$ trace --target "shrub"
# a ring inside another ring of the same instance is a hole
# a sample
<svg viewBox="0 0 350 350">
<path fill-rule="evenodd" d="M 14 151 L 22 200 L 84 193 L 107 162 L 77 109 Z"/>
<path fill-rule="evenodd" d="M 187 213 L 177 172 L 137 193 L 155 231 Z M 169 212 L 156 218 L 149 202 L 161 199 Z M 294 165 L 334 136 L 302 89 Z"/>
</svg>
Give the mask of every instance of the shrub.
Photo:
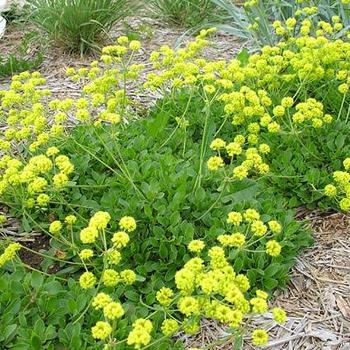
<svg viewBox="0 0 350 350">
<path fill-rule="evenodd" d="M 31 2 L 32 20 L 41 28 L 48 33 L 53 40 L 70 50 L 83 53 L 91 49 L 98 50 L 100 42 L 114 24 L 127 16 L 133 9 L 132 3 L 128 0 L 101 0 L 97 1 L 93 0 L 35 0 Z"/>
<path fill-rule="evenodd" d="M 211 21 L 216 18 L 217 12 L 217 7 L 209 0 L 150 0 L 149 3 L 151 9 L 155 16 L 167 22 L 181 27 L 192 28 L 201 25 L 207 21 Z"/>
</svg>

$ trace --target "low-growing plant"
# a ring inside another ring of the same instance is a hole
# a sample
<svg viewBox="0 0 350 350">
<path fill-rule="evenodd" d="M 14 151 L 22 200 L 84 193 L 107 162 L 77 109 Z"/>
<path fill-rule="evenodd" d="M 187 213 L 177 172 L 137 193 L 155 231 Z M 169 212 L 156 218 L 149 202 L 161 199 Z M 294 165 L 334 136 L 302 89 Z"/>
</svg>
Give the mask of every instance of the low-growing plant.
<svg viewBox="0 0 350 350">
<path fill-rule="evenodd" d="M 74 350 L 86 349 L 88 344 L 94 342 L 88 330 L 89 324 L 77 319 L 87 306 L 91 297 L 88 292 L 83 294 L 79 285 L 75 280 L 71 279 L 63 283 L 54 276 L 45 277 L 39 272 L 29 272 L 16 266 L 17 272 L 3 272 L 0 277 L 1 293 L 0 301 L 1 319 L 1 331 L 0 342 L 3 348 L 19 350 L 32 349 L 54 349 L 54 344 Z M 91 316 L 91 328 L 93 318 Z"/>
<path fill-rule="evenodd" d="M 200 56 L 202 49 L 209 45 L 208 36 L 216 29 L 202 30 L 195 40 L 177 51 L 165 45 L 150 55 L 150 61 L 157 73 L 148 73 L 141 85 L 144 65 L 132 62 L 141 46 L 140 42 L 123 37 L 118 38 L 117 44 L 104 47 L 100 60 L 92 62 L 89 68 L 67 69 L 67 75 L 82 85 L 82 96 L 77 99 L 51 99 L 49 91 L 39 87 L 46 82 L 38 73 L 22 73 L 14 77 L 9 90 L 1 92 L 1 113 L 5 126 L 0 143 L 2 152 L 0 190 L 2 200 L 10 209 L 11 214 L 22 219 L 22 227 L 27 231 L 37 229 L 51 237 L 50 249 L 42 253 L 44 274 L 54 261 L 59 267 L 56 277 L 79 279 L 80 288 L 89 295 L 89 303 L 78 318 L 83 327 L 91 327 L 91 334 L 85 347 L 112 349 L 182 348 L 180 340 L 173 346 L 169 337 L 181 330 L 188 334 L 197 333 L 203 316 L 229 325 L 229 337 L 238 349 L 246 332 L 246 320 L 268 310 L 268 292 L 287 283 L 289 270 L 300 250 L 311 243 L 310 234 L 295 219 L 291 206 L 297 204 L 293 196 L 307 204 L 320 198 L 320 194 L 347 196 L 348 172 L 334 174 L 335 186 L 322 188 L 330 179 L 330 168 L 341 164 L 344 158 L 349 113 L 348 41 L 335 39 L 324 24 L 322 31 L 309 20 L 304 20 L 296 35 L 285 23 L 275 24 L 283 38 L 277 46 L 267 46 L 254 55 L 244 53 L 230 60 L 209 61 Z M 142 85 L 141 92 L 156 91 L 162 96 L 141 121 L 137 115 L 138 103 L 129 92 L 129 86 Z M 16 267 L 16 251 L 27 248 L 12 242 L 0 257 L 0 262 L 5 268 Z M 251 336 L 255 346 L 267 344 L 268 333 L 258 328 Z M 273 309 L 274 321 L 285 322 L 284 310 Z M 80 122 L 71 128 L 64 127 L 70 116 Z M 302 177 L 302 184 L 295 188 L 295 177 Z M 348 198 L 340 205 L 346 210 Z M 307 173 L 303 173 L 310 165 L 314 168 Z"/>
<path fill-rule="evenodd" d="M 89 50 L 99 50 L 101 42 L 108 33 L 112 26 L 132 12 L 134 2 L 129 0 L 101 0 L 97 1 L 93 0 L 35 0 L 30 2 L 32 14 L 31 19 L 51 37 L 55 42 L 64 46 L 68 49 L 77 52 L 84 53 Z"/>
</svg>

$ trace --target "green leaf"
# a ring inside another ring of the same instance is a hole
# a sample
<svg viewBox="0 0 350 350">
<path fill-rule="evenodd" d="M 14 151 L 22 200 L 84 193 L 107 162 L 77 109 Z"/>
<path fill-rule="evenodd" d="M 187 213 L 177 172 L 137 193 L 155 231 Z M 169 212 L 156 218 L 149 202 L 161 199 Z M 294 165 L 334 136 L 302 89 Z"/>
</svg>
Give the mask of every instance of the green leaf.
<svg viewBox="0 0 350 350">
<path fill-rule="evenodd" d="M 3 331 L 2 338 L 6 341 L 10 341 L 10 340 L 13 336 L 17 328 L 17 325 L 15 324 L 10 324 L 5 327 Z"/>
<path fill-rule="evenodd" d="M 31 340 L 31 344 L 30 342 L 31 348 L 29 349 L 34 350 L 38 350 L 42 349 L 42 343 L 40 338 L 34 333 L 32 333 Z"/>
<path fill-rule="evenodd" d="M 56 281 L 50 281 L 52 282 L 45 283 L 43 287 L 43 291 L 47 292 L 48 294 L 53 295 L 57 294 L 62 291 L 63 288 L 60 282 Z"/>
<path fill-rule="evenodd" d="M 276 279 L 268 278 L 269 279 L 264 279 L 263 284 L 264 287 L 268 290 L 274 289 L 274 288 L 278 286 L 278 281 Z"/>
<path fill-rule="evenodd" d="M 195 198 L 197 203 L 201 203 L 205 198 L 206 197 L 206 193 L 205 190 L 201 187 L 199 187 L 195 192 Z"/>
<path fill-rule="evenodd" d="M 346 135 L 342 134 L 339 134 L 335 139 L 335 144 L 338 148 L 342 148 L 344 145 L 346 139 Z"/>
<path fill-rule="evenodd" d="M 165 259 L 168 255 L 168 251 L 166 243 L 161 243 L 159 249 L 159 254 L 161 258 Z"/>
<path fill-rule="evenodd" d="M 242 270 L 243 266 L 243 259 L 240 257 L 236 258 L 236 259 L 234 263 L 234 268 L 237 273 L 238 273 Z"/>
<path fill-rule="evenodd" d="M 132 290 L 130 290 L 125 292 L 125 296 L 128 297 L 126 298 L 134 302 L 138 302 L 139 300 L 139 294 L 136 292 Z"/>
<path fill-rule="evenodd" d="M 245 48 L 244 48 L 238 53 L 237 58 L 242 64 L 244 67 L 247 64 L 250 56 L 249 51 Z"/>
<path fill-rule="evenodd" d="M 33 328 L 35 333 L 36 334 L 40 334 L 40 335 L 44 334 L 45 326 L 44 321 L 42 319 L 38 319 L 35 323 Z"/>
<path fill-rule="evenodd" d="M 277 264 L 272 264 L 268 266 L 265 270 L 265 276 L 268 277 L 272 277 L 277 274 L 277 273 L 280 269 L 281 268 L 280 264 L 275 263 Z"/>
<path fill-rule="evenodd" d="M 36 290 L 37 290 L 42 286 L 44 279 L 42 274 L 36 271 L 33 271 L 31 277 L 31 286 Z"/>
</svg>

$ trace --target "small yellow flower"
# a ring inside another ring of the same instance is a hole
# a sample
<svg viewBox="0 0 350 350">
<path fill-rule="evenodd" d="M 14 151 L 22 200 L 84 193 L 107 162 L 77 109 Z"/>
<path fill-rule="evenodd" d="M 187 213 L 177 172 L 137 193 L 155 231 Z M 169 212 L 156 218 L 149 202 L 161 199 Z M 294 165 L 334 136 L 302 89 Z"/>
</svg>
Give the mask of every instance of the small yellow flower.
<svg viewBox="0 0 350 350">
<path fill-rule="evenodd" d="M 104 315 L 107 319 L 114 320 L 120 318 L 124 315 L 124 310 L 121 304 L 116 302 L 111 302 L 104 306 L 103 311 Z"/>
<path fill-rule="evenodd" d="M 140 41 L 134 40 L 132 40 L 129 45 L 129 48 L 134 51 L 137 51 L 141 49 L 141 45 Z"/>
<path fill-rule="evenodd" d="M 112 298 L 108 295 L 102 292 L 100 292 L 93 298 L 92 305 L 96 310 L 104 308 L 107 305 L 112 302 Z"/>
<path fill-rule="evenodd" d="M 89 272 L 85 272 L 80 276 L 79 281 L 81 288 L 86 289 L 88 289 L 93 288 L 96 283 L 96 278 L 93 273 Z"/>
<path fill-rule="evenodd" d="M 92 327 L 92 334 L 93 338 L 102 340 L 107 338 L 112 332 L 112 327 L 106 322 L 102 321 L 98 321 L 95 326 Z"/>
<path fill-rule="evenodd" d="M 219 138 L 214 139 L 211 143 L 210 146 L 210 147 L 212 150 L 216 150 L 217 151 L 221 149 L 225 148 L 226 144 L 227 143 L 223 140 Z"/>
<path fill-rule="evenodd" d="M 240 225 L 243 220 L 243 217 L 241 213 L 237 212 L 229 212 L 228 215 L 227 219 L 227 223 L 232 224 L 236 226 Z"/>
<path fill-rule="evenodd" d="M 172 319 L 167 319 L 163 321 L 161 328 L 162 333 L 166 336 L 170 336 L 176 333 L 179 329 L 179 325 L 177 321 Z"/>
<path fill-rule="evenodd" d="M 98 230 L 94 227 L 88 227 L 83 229 L 82 229 L 80 233 L 80 237 L 81 241 L 85 244 L 90 244 L 95 242 L 98 236 Z"/>
<path fill-rule="evenodd" d="M 189 252 L 190 251 L 196 253 L 198 253 L 202 251 L 204 249 L 205 245 L 203 241 L 199 240 L 192 240 L 188 245 Z"/>
<path fill-rule="evenodd" d="M 136 226 L 136 222 L 134 218 L 130 216 L 125 216 L 120 219 L 119 224 L 120 227 L 127 232 L 131 232 L 135 230 L 137 225 Z"/>
<path fill-rule="evenodd" d="M 281 232 L 282 231 L 282 227 L 281 224 L 280 224 L 276 221 L 274 220 L 272 220 L 268 222 L 269 230 L 270 228 L 271 232 L 277 234 Z"/>
<path fill-rule="evenodd" d="M 0 224 L 2 224 L 6 223 L 7 219 L 5 215 L 0 215 Z"/>
<path fill-rule="evenodd" d="M 276 308 L 273 308 L 272 312 L 274 319 L 276 322 L 281 324 L 285 323 L 287 319 L 286 312 L 282 309 L 278 307 L 274 307 Z"/>
<path fill-rule="evenodd" d="M 115 232 L 112 238 L 113 245 L 118 248 L 122 248 L 126 246 L 130 240 L 130 239 L 129 235 L 125 232 L 124 231 Z"/>
<path fill-rule="evenodd" d="M 253 331 L 252 338 L 253 345 L 260 346 L 266 345 L 268 341 L 269 337 L 267 332 L 266 331 L 261 329 L 258 329 Z"/>
<path fill-rule="evenodd" d="M 266 243 L 266 253 L 271 256 L 276 257 L 280 255 L 281 251 L 281 246 L 278 242 L 274 240 L 271 240 Z"/>
<path fill-rule="evenodd" d="M 120 276 L 125 284 L 131 285 L 132 284 L 136 281 L 136 274 L 131 270 L 123 270 L 122 272 L 121 270 Z"/>
<path fill-rule="evenodd" d="M 119 273 L 112 269 L 107 269 L 103 272 L 102 279 L 103 284 L 108 287 L 113 287 L 117 285 L 120 281 L 120 278 Z"/>
<path fill-rule="evenodd" d="M 219 169 L 220 167 L 224 167 L 224 162 L 222 158 L 218 156 L 212 156 L 214 157 L 210 157 L 207 162 L 208 169 L 211 171 L 215 171 Z"/>
<path fill-rule="evenodd" d="M 94 254 L 93 250 L 89 249 L 83 249 L 79 254 L 79 255 L 82 260 L 86 260 L 92 258 Z"/>
<path fill-rule="evenodd" d="M 72 215 L 69 215 L 65 217 L 65 221 L 68 225 L 72 226 L 76 221 L 77 220 L 76 216 Z"/>
<path fill-rule="evenodd" d="M 338 86 L 338 90 L 341 94 L 345 94 L 347 93 L 349 89 L 349 85 L 346 83 L 344 83 Z"/>
<path fill-rule="evenodd" d="M 325 186 L 324 191 L 325 195 L 328 197 L 333 197 L 337 195 L 337 189 L 334 185 L 330 184 L 329 184 Z"/>
<path fill-rule="evenodd" d="M 168 306 L 171 304 L 174 294 L 174 293 L 170 288 L 162 287 L 156 294 L 156 298 L 157 300 L 161 305 Z"/>
<path fill-rule="evenodd" d="M 62 223 L 60 221 L 56 220 L 51 223 L 49 228 L 49 232 L 54 235 L 58 235 L 60 232 L 62 228 Z"/>
</svg>

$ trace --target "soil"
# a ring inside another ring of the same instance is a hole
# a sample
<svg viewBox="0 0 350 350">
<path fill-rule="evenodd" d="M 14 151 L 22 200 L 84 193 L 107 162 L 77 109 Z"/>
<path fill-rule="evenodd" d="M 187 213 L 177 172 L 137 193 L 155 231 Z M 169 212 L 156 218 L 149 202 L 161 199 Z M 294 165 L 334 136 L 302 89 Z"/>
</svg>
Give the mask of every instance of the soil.
<svg viewBox="0 0 350 350">
<path fill-rule="evenodd" d="M 34 240 L 29 242 L 26 242 L 20 243 L 24 246 L 33 250 L 37 252 L 39 252 L 43 250 L 48 250 L 50 247 L 50 241 L 48 236 L 42 235 L 38 235 L 40 236 L 36 236 Z M 41 268 L 41 264 L 43 260 L 44 259 L 40 256 L 36 254 L 25 249 L 21 249 L 19 253 L 19 256 L 24 263 L 34 268 L 39 269 Z"/>
</svg>

